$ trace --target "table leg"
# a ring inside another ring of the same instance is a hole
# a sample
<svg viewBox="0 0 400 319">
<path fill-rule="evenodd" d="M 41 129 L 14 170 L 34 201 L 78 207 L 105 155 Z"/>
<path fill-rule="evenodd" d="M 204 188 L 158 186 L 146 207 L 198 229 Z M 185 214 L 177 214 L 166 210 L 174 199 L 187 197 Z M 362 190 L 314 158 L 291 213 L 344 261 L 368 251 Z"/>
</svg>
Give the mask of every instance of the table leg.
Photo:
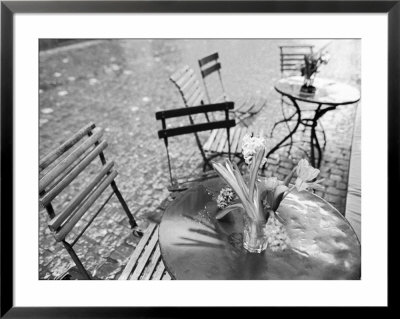
<svg viewBox="0 0 400 319">
<path fill-rule="evenodd" d="M 311 158 L 310 157 L 311 164 L 314 168 L 315 166 L 315 162 L 314 145 L 314 140 L 316 139 L 315 128 L 315 124 L 313 123 L 311 130 L 310 138 Z"/>
<path fill-rule="evenodd" d="M 316 139 L 317 146 L 318 150 L 318 159 L 317 168 L 320 168 L 322 160 L 323 154 L 323 153 L 320 146 L 318 139 Z"/>
<path fill-rule="evenodd" d="M 296 108 L 296 112 L 293 114 L 297 114 L 297 122 L 293 129 L 290 132 L 289 130 L 289 134 L 284 138 L 275 146 L 270 150 L 266 156 L 266 159 L 282 146 L 284 142 L 293 136 L 297 130 L 301 122 L 301 112 L 299 107 L 295 99 L 289 97 L 291 101 L 295 107 Z M 265 163 L 264 166 L 261 168 L 264 169 L 265 167 Z"/>
<path fill-rule="evenodd" d="M 266 156 L 267 158 L 280 148 L 286 146 L 290 146 L 293 144 L 284 144 L 286 140 L 291 139 L 296 132 L 300 124 L 311 126 L 310 146 L 311 146 L 310 158 L 311 164 L 314 167 L 319 168 L 321 164 L 322 160 L 322 151 L 318 137 L 316 133 L 316 128 L 318 124 L 319 119 L 327 112 L 331 110 L 336 109 L 337 105 L 333 105 L 325 108 L 321 110 L 323 104 L 319 104 L 317 108 L 311 125 L 307 125 L 302 122 L 301 111 L 295 99 L 291 97 L 287 97 L 292 101 L 293 105 L 296 109 L 296 111 L 293 116 L 297 114 L 297 122 L 294 128 L 290 131 L 288 135 L 284 138 L 275 146 L 270 150 Z M 322 131 L 324 136 L 324 150 L 326 145 L 326 137 L 324 129 L 322 127 Z M 266 164 L 263 165 L 262 169 L 264 169 Z M 317 154 L 315 154 L 315 149 L 317 150 Z"/>
<path fill-rule="evenodd" d="M 296 112 L 295 112 L 291 115 L 288 118 L 284 110 L 284 105 L 283 107 L 284 102 L 282 98 L 281 100 L 281 111 L 284 118 L 285 119 L 283 119 L 279 121 L 274 123 L 273 127 L 270 134 L 270 138 L 273 138 L 275 128 L 280 124 L 283 123 L 285 123 L 288 129 L 289 132 L 290 130 L 290 126 L 286 123 L 289 121 L 296 115 Z"/>
<path fill-rule="evenodd" d="M 311 155 L 310 162 L 311 160 L 311 165 L 316 168 L 320 168 L 322 160 L 323 153 L 316 132 L 316 128 L 319 123 L 318 122 L 323 115 L 327 112 L 336 108 L 336 105 L 331 106 L 323 109 L 324 110 L 321 110 L 322 104 L 319 104 L 317 110 L 316 109 L 311 129 Z M 324 137 L 324 147 L 323 147 L 325 150 L 326 142 L 326 137 L 324 129 L 322 128 L 323 133 Z M 318 154 L 318 160 L 316 164 L 315 151 L 314 147 L 316 147 Z"/>
<path fill-rule="evenodd" d="M 322 160 L 322 152 L 318 138 L 316 133 L 316 129 L 315 129 L 318 123 L 316 122 L 314 122 L 311 129 L 311 155 L 310 162 L 311 160 L 311 165 L 316 168 L 319 168 Z M 317 153 L 318 162 L 316 165 L 315 151 L 315 147 L 317 149 L 318 155 Z"/>
</svg>

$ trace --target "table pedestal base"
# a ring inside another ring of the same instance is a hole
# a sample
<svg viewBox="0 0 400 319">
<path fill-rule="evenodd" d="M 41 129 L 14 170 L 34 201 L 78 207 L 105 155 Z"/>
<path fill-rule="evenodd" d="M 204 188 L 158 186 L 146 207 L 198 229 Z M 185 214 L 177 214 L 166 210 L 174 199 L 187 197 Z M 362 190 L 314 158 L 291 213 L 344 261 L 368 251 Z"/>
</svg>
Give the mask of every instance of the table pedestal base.
<svg viewBox="0 0 400 319">
<path fill-rule="evenodd" d="M 291 97 L 288 97 L 291 101 L 296 109 L 296 111 L 289 117 L 276 123 L 273 128 L 271 135 L 272 136 L 275 129 L 279 124 L 284 123 L 291 121 L 293 117 L 297 116 L 295 125 L 291 130 L 288 125 L 289 134 L 282 139 L 276 146 L 272 148 L 270 152 L 266 156 L 267 158 L 279 149 L 284 147 L 289 146 L 289 153 L 294 145 L 293 136 L 297 131 L 300 125 L 304 126 L 303 133 L 307 127 L 311 128 L 310 137 L 310 154 L 309 156 L 311 164 L 314 167 L 319 168 L 321 165 L 323 154 L 326 144 L 326 135 L 324 130 L 319 120 L 327 111 L 335 109 L 337 105 L 330 106 L 322 109 L 323 104 L 319 104 L 314 112 L 314 116 L 311 118 L 302 118 L 300 108 L 295 99 Z M 321 149 L 321 144 L 318 138 L 317 133 L 317 127 L 320 126 L 324 139 L 323 146 Z M 285 142 L 290 139 L 290 143 L 285 143 Z"/>
</svg>

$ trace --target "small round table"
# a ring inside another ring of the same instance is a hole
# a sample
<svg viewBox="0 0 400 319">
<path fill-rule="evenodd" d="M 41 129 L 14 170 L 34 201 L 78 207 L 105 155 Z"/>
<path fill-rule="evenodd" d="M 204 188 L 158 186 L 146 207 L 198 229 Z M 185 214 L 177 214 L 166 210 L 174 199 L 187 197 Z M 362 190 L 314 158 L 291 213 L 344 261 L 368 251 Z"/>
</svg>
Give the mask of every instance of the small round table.
<svg viewBox="0 0 400 319">
<path fill-rule="evenodd" d="M 243 219 L 241 213 L 230 213 L 220 220 L 214 219 L 217 212 L 216 198 L 224 183 L 217 177 L 189 189 L 166 210 L 162 219 L 159 230 L 159 243 L 164 264 L 173 279 L 235 280 L 262 279 L 360 279 L 361 269 L 359 240 L 348 222 L 337 210 L 324 200 L 308 192 L 293 192 L 286 197 L 279 208 L 279 215 L 285 220 L 287 232 L 291 242 L 288 249 L 281 252 L 273 252 L 268 249 L 259 254 L 247 252 L 242 246 Z"/>
<path fill-rule="evenodd" d="M 303 93 L 300 89 L 304 82 L 304 78 L 300 76 L 294 76 L 279 80 L 275 85 L 275 90 L 284 96 L 290 99 L 295 109 L 295 113 L 290 118 L 297 116 L 297 121 L 295 126 L 289 130 L 289 134 L 280 141 L 267 155 L 267 157 L 280 148 L 289 145 L 284 143 L 295 134 L 300 124 L 311 128 L 310 142 L 311 146 L 311 154 L 310 159 L 312 166 L 319 168 L 322 160 L 322 150 L 316 134 L 316 128 L 318 124 L 318 120 L 327 112 L 335 109 L 340 105 L 346 105 L 355 103 L 360 100 L 360 94 L 357 89 L 349 85 L 341 83 L 328 79 L 320 78 L 316 77 L 313 84 L 316 89 L 315 93 Z M 315 104 L 314 115 L 312 118 L 303 118 L 301 109 L 296 101 L 300 101 Z M 318 154 L 316 162 L 314 148 L 316 147 Z M 325 143 L 326 145 L 326 138 L 324 135 Z"/>
</svg>

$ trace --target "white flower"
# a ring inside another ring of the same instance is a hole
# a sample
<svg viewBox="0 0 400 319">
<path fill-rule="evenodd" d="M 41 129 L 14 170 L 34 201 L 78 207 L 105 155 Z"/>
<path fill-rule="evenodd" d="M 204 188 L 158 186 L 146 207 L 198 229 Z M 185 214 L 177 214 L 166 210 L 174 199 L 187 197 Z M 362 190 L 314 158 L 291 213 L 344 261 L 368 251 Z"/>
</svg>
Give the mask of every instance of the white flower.
<svg viewBox="0 0 400 319">
<path fill-rule="evenodd" d="M 264 229 L 264 232 L 267 238 L 267 247 L 273 251 L 277 251 L 286 249 L 290 242 L 290 240 L 284 227 L 283 224 L 278 221 L 274 216 L 270 216 L 268 220 Z"/>
<path fill-rule="evenodd" d="M 253 156 L 256 154 L 257 150 L 263 147 L 265 148 L 267 145 L 266 139 L 264 137 L 260 136 L 253 136 L 252 138 L 250 134 L 246 134 L 243 138 L 242 143 L 242 153 L 244 157 L 246 164 L 250 165 L 252 161 Z M 262 164 L 264 164 L 264 160 Z"/>
<path fill-rule="evenodd" d="M 320 58 L 320 59 L 323 64 L 327 64 L 329 62 L 330 58 L 330 54 L 326 52 L 327 53 L 323 53 Z"/>
<path fill-rule="evenodd" d="M 270 177 L 266 179 L 264 183 L 266 188 L 266 190 L 270 191 L 274 191 L 278 185 L 283 184 L 276 178 L 278 177 Z"/>
<path fill-rule="evenodd" d="M 307 189 L 310 188 L 318 187 L 318 183 L 322 181 L 322 180 L 317 181 L 313 183 L 308 183 L 317 177 L 320 171 L 319 169 L 316 169 L 311 166 L 310 165 L 306 159 L 303 159 L 299 161 L 299 162 L 296 169 L 297 177 L 295 184 L 296 187 L 299 192 Z"/>
</svg>

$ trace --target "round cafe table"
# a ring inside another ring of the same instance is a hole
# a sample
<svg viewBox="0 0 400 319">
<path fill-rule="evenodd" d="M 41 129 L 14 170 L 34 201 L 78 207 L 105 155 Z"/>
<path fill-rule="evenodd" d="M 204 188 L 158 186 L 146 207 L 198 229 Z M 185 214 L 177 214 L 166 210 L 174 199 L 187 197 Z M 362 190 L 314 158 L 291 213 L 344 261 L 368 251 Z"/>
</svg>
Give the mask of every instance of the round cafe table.
<svg viewBox="0 0 400 319">
<path fill-rule="evenodd" d="M 282 202 L 279 209 L 279 214 L 285 221 L 290 243 L 286 251 L 274 252 L 268 248 L 260 254 L 247 252 L 242 246 L 243 219 L 241 214 L 233 212 L 218 220 L 214 219 L 218 210 L 216 199 L 221 188 L 225 186 L 221 179 L 214 178 L 189 189 L 166 210 L 162 219 L 159 230 L 159 241 L 162 258 L 166 268 L 173 279 L 194 280 L 217 280 L 310 279 L 360 279 L 361 271 L 361 252 L 359 240 L 347 220 L 332 206 L 321 198 L 306 191 L 290 193 Z"/>
<path fill-rule="evenodd" d="M 289 118 L 290 119 L 296 116 L 296 123 L 293 128 L 289 129 L 289 134 L 286 136 L 275 146 L 271 150 L 267 155 L 267 157 L 274 153 L 278 149 L 292 144 L 284 143 L 295 134 L 300 125 L 311 128 L 310 141 L 311 146 L 310 153 L 311 166 L 319 168 L 322 160 L 322 153 L 321 144 L 317 137 L 316 130 L 318 122 L 323 115 L 329 111 L 333 110 L 340 105 L 347 105 L 355 103 L 360 100 L 360 94 L 357 89 L 349 85 L 332 80 L 316 77 L 313 84 L 316 89 L 315 93 L 303 93 L 300 89 L 304 82 L 304 78 L 300 76 L 294 76 L 281 79 L 275 84 L 275 90 L 287 98 L 291 101 L 295 111 Z M 298 100 L 316 106 L 310 110 L 314 111 L 314 116 L 310 118 L 304 117 L 301 107 L 298 105 Z M 289 119 L 285 119 L 276 123 L 274 129 L 276 124 L 285 122 Z M 324 136 L 324 144 L 326 144 L 326 138 L 323 130 Z M 316 148 L 317 154 L 314 153 Z"/>
</svg>

